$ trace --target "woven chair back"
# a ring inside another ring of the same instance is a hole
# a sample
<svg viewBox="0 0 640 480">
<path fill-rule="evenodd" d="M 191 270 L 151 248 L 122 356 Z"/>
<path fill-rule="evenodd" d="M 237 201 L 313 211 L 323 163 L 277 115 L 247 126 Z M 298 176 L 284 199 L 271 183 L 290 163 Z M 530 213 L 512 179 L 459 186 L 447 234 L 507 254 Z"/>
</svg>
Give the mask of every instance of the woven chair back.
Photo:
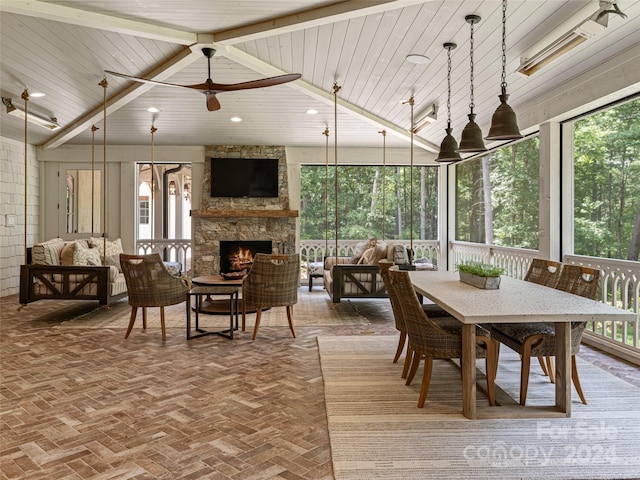
<svg viewBox="0 0 640 480">
<path fill-rule="evenodd" d="M 262 307 L 290 306 L 297 303 L 297 296 L 300 279 L 300 258 L 298 254 L 273 255 L 258 253 L 255 257 L 250 272 L 244 279 L 242 293 L 243 302 L 248 306 L 264 308 Z"/>
<path fill-rule="evenodd" d="M 147 255 L 136 255 L 120 254 L 120 262 L 127 286 L 129 304 L 133 307 L 157 307 L 177 304 L 185 301 L 188 288 L 181 279 L 172 275 L 166 268 L 159 254 L 155 253 Z"/>
<path fill-rule="evenodd" d="M 553 288 L 555 288 L 559 281 L 562 269 L 562 264 L 554 261 L 537 258 L 533 259 L 525 277 L 525 281 L 531 282 Z"/>
<path fill-rule="evenodd" d="M 565 264 L 563 268 L 556 288 L 560 290 L 594 300 L 596 299 L 598 291 L 600 275 L 600 271 L 592 268 Z"/>
<path fill-rule="evenodd" d="M 397 297 L 403 316 L 410 345 L 413 350 L 433 358 L 459 358 L 461 354 L 462 343 L 461 336 L 449 333 L 437 325 L 424 311 L 414 289 L 407 271 L 401 271 L 394 267 L 389 270 L 390 284 L 393 294 Z"/>
<path fill-rule="evenodd" d="M 391 287 L 391 282 L 389 274 L 389 269 L 394 266 L 393 262 L 386 260 L 379 260 L 380 274 L 382 278 L 389 297 L 395 322 L 396 329 L 401 332 L 406 332 L 406 327 L 398 297 L 395 292 Z"/>
</svg>

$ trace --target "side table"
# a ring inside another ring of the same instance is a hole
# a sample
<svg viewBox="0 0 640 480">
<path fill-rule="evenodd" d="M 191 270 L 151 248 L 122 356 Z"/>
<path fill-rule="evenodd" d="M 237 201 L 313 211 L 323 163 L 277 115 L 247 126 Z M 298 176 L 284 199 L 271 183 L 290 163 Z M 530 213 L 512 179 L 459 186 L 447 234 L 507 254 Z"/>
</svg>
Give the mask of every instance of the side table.
<svg viewBox="0 0 640 480">
<path fill-rule="evenodd" d="M 238 330 L 239 295 L 240 285 L 230 285 L 226 286 L 211 285 L 207 286 L 194 286 L 186 295 L 186 315 L 187 319 L 186 328 L 186 336 L 187 340 L 207 335 L 216 334 L 230 339 L 234 339 L 234 330 Z M 208 331 L 199 327 L 199 315 L 201 308 L 201 303 L 204 296 L 208 298 L 213 295 L 225 295 L 229 296 L 229 317 L 230 325 L 228 330 L 218 331 Z M 191 298 L 195 296 L 195 330 L 197 334 L 191 335 Z M 235 318 L 235 326 L 234 323 L 234 316 Z"/>
</svg>

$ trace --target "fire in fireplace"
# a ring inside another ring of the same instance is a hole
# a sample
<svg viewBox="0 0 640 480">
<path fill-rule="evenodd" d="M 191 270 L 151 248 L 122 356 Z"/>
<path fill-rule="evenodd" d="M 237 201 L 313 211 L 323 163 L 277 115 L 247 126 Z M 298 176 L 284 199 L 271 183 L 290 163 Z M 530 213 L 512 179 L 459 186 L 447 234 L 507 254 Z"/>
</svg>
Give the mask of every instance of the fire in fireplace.
<svg viewBox="0 0 640 480">
<path fill-rule="evenodd" d="M 272 254 L 272 241 L 268 240 L 261 240 L 257 241 L 220 241 L 220 272 L 225 273 L 249 271 L 253 263 L 253 259 L 256 253 L 261 253 Z"/>
</svg>

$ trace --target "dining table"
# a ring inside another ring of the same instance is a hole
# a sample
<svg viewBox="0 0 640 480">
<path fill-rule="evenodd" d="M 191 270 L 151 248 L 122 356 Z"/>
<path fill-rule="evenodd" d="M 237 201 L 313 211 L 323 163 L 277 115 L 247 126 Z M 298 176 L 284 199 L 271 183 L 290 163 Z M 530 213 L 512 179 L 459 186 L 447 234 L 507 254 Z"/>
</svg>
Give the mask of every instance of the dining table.
<svg viewBox="0 0 640 480">
<path fill-rule="evenodd" d="M 498 289 L 481 289 L 460 281 L 458 272 L 446 271 L 410 271 L 409 275 L 416 292 L 437 304 L 462 323 L 462 357 L 461 361 L 462 387 L 462 414 L 469 418 L 571 417 L 571 322 L 623 321 L 638 322 L 638 314 L 631 311 L 620 309 L 610 305 L 552 288 L 503 275 Z M 546 322 L 555 324 L 556 344 L 556 362 L 555 404 L 546 406 L 520 406 L 516 401 L 512 404 L 492 407 L 476 406 L 476 324 L 521 323 Z"/>
</svg>

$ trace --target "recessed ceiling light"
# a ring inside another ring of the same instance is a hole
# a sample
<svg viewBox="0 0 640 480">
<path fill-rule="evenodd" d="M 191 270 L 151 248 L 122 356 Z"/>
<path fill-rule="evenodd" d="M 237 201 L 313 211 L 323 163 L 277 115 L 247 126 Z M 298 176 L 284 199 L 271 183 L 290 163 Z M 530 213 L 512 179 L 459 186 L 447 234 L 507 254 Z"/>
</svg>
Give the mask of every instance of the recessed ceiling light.
<svg viewBox="0 0 640 480">
<path fill-rule="evenodd" d="M 160 112 L 160 109 L 159 109 L 155 107 L 150 107 L 146 110 L 151 113 L 156 113 Z"/>
<path fill-rule="evenodd" d="M 407 55 L 406 60 L 411 63 L 418 64 L 426 64 L 430 62 L 430 60 L 427 56 L 419 54 L 411 54 Z"/>
<path fill-rule="evenodd" d="M 239 116 L 234 116 L 233 118 L 232 116 L 230 120 L 233 122 L 242 122 L 242 118 L 238 117 Z"/>
<path fill-rule="evenodd" d="M 32 97 L 37 98 L 44 97 L 45 95 L 45 93 L 39 92 L 34 92 L 29 94 L 31 98 Z"/>
<path fill-rule="evenodd" d="M 310 115 L 314 115 L 318 114 L 318 111 L 315 109 L 309 109 L 305 112 Z"/>
</svg>

